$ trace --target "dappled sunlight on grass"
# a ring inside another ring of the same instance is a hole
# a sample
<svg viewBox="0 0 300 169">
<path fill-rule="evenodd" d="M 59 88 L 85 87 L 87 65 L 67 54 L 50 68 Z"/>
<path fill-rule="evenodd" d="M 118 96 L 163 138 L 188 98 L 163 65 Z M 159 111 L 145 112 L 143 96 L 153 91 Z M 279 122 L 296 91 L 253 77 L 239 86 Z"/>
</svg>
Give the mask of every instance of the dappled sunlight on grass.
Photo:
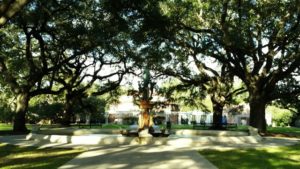
<svg viewBox="0 0 300 169">
<path fill-rule="evenodd" d="M 300 145 L 293 145 L 295 146 L 279 147 L 258 148 L 256 149 L 246 149 L 226 150 L 222 151 L 214 150 L 200 150 L 200 154 L 204 156 L 219 168 L 222 169 L 229 169 L 233 168 L 246 169 L 254 169 L 271 168 L 294 169 L 299 168 L 300 164 Z"/>
<path fill-rule="evenodd" d="M 56 168 L 60 166 L 73 158 L 79 154 L 83 152 L 83 150 L 75 149 L 67 149 L 51 148 L 39 149 L 35 147 L 21 147 L 12 145 L 4 144 L 0 144 L 0 167 L 7 168 L 42 168 Z"/>
</svg>

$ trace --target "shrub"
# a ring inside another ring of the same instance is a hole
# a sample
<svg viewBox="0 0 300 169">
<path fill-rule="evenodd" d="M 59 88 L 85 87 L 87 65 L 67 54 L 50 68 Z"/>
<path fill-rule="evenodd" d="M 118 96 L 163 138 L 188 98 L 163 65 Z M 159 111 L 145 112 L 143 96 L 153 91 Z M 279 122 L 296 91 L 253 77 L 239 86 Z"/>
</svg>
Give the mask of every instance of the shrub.
<svg viewBox="0 0 300 169">
<path fill-rule="evenodd" d="M 9 107 L 5 106 L 0 106 L 0 122 L 7 123 L 12 122 L 13 120 L 14 114 Z"/>
<path fill-rule="evenodd" d="M 46 102 L 42 103 L 39 103 L 33 106 L 31 106 L 29 107 L 29 111 L 27 115 L 28 122 L 31 123 L 36 123 L 42 120 L 50 120 L 52 124 L 53 123 L 57 123 L 59 120 L 59 116 L 61 116 L 63 109 L 63 104 L 61 103 L 54 103 L 50 104 Z"/>
<path fill-rule="evenodd" d="M 272 107 L 270 108 L 269 109 L 270 112 L 271 110 L 273 118 L 272 116 L 273 124 L 274 122 L 276 126 L 284 127 L 290 125 L 290 124 L 292 121 L 293 114 L 290 110 L 277 108 L 278 107 Z"/>
</svg>

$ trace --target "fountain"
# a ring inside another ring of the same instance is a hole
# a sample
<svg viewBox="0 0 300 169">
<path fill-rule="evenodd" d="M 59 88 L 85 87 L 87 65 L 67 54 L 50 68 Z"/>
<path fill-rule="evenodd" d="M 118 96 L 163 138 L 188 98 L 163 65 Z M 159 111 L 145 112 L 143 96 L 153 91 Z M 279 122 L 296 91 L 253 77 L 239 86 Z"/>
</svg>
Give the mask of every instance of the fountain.
<svg viewBox="0 0 300 169">
<path fill-rule="evenodd" d="M 159 126 L 156 126 L 153 121 L 153 115 L 150 110 L 154 107 L 155 103 L 151 101 L 155 84 L 155 82 L 151 81 L 151 77 L 150 72 L 148 68 L 145 68 L 143 74 L 143 78 L 141 82 L 139 82 L 139 86 L 138 90 L 134 90 L 130 91 L 130 95 L 132 95 L 134 99 L 135 104 L 139 105 L 141 111 L 138 120 L 138 125 L 135 124 L 128 127 L 130 128 L 122 134 L 124 135 L 131 136 L 137 136 L 140 138 L 150 138 L 154 136 L 156 137 L 161 136 L 167 136 L 170 134 L 165 134 L 160 130 Z"/>
<path fill-rule="evenodd" d="M 152 106 L 151 103 L 152 96 L 155 83 L 151 81 L 150 72 L 148 68 L 145 68 L 143 76 L 143 82 L 141 83 L 139 83 L 139 95 L 136 95 L 140 97 L 135 97 L 135 99 L 139 104 L 141 109 L 141 113 L 139 117 L 139 123 L 138 121 L 139 127 L 139 137 L 152 137 L 152 136 L 149 132 L 149 128 L 153 126 L 153 117 L 150 113 L 150 110 Z"/>
</svg>

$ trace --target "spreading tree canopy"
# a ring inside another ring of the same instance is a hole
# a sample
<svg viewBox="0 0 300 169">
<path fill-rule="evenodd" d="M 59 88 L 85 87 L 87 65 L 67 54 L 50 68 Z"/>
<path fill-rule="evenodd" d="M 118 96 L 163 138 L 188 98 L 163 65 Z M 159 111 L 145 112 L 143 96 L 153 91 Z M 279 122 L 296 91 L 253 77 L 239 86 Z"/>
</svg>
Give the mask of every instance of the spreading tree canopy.
<svg viewBox="0 0 300 169">
<path fill-rule="evenodd" d="M 14 131 L 26 131 L 25 120 L 29 100 L 33 97 L 42 94 L 56 94 L 65 89 L 66 85 L 57 90 L 53 90 L 53 86 L 58 83 L 62 73 L 66 75 L 75 74 L 83 69 L 76 69 L 76 67 L 84 67 L 83 60 L 89 61 L 102 64 L 103 58 L 99 57 L 88 59 L 100 53 L 105 49 L 113 53 L 110 45 L 115 45 L 114 50 L 121 48 L 118 52 L 122 52 L 122 48 L 116 44 L 121 44 L 121 40 L 114 38 L 127 28 L 115 18 L 103 9 L 101 2 L 84 2 L 75 0 L 69 1 L 53 1 L 39 0 L 28 3 L 24 9 L 7 24 L 1 30 L 1 40 L 0 67 L 1 77 L 0 82 L 4 85 L 8 85 L 13 93 L 16 97 L 16 105 L 14 124 Z M 80 83 L 82 80 L 73 83 Z M 100 77 L 105 76 L 97 74 Z M 93 77 L 97 76 L 94 73 Z"/>
<path fill-rule="evenodd" d="M 287 77 L 299 68 L 300 62 L 299 48 L 300 18 L 300 14 L 299 1 L 295 0 L 285 1 L 261 1 L 257 0 L 249 1 L 235 0 L 213 1 L 194 1 L 169 1 L 162 3 L 162 13 L 173 21 L 173 27 L 176 32 L 171 39 L 177 39 L 183 34 L 191 34 L 186 41 L 198 41 L 199 45 L 198 50 L 201 54 L 197 56 L 201 61 L 201 58 L 211 58 L 215 59 L 228 69 L 232 74 L 240 78 L 244 83 L 249 93 L 250 113 L 250 125 L 257 128 L 263 132 L 266 130 L 265 113 L 266 104 L 275 99 L 281 97 L 280 92 L 275 92 L 277 83 Z"/>
</svg>

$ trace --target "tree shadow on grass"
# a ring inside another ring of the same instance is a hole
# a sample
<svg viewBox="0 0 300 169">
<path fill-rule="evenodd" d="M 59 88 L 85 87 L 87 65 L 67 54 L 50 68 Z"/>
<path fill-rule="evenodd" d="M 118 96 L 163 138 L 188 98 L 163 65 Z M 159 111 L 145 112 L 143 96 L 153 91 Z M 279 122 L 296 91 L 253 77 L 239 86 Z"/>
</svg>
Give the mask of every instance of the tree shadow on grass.
<svg viewBox="0 0 300 169">
<path fill-rule="evenodd" d="M 236 168 L 243 169 L 274 169 L 272 168 L 281 169 L 287 169 L 285 168 L 294 169 L 298 169 L 300 165 L 300 156 L 299 152 L 300 148 L 300 145 L 293 145 L 295 146 L 279 147 L 272 147 L 266 148 L 250 149 L 228 150 L 224 151 L 212 150 L 201 150 L 200 153 L 219 168 L 222 169 Z"/>
<path fill-rule="evenodd" d="M 24 132 L 15 132 L 12 130 L 0 130 L 0 136 L 15 135 L 22 135 L 30 133 L 30 131 Z"/>
<path fill-rule="evenodd" d="M 123 145 L 125 146 L 111 147 L 104 147 L 99 149 L 95 149 L 86 153 L 82 154 L 75 159 L 66 164 L 66 168 L 78 167 L 87 168 L 124 168 L 128 169 L 137 168 L 150 168 L 154 169 L 161 168 L 195 168 L 195 165 L 199 165 L 198 169 L 199 168 L 208 168 L 198 160 L 201 158 L 197 153 L 190 150 L 184 149 L 178 149 L 174 150 L 174 148 L 170 149 L 163 149 L 167 146 L 161 145 L 141 145 L 133 146 Z"/>
<path fill-rule="evenodd" d="M 82 153 L 82 150 L 69 149 L 55 148 L 57 149 L 49 148 L 39 149 L 35 147 L 21 147 L 12 145 L 4 144 L 0 144 L 0 168 L 2 167 L 13 168 L 45 168 L 49 169 L 50 168 L 56 168 L 60 166 L 73 158 L 79 154 Z"/>
</svg>

